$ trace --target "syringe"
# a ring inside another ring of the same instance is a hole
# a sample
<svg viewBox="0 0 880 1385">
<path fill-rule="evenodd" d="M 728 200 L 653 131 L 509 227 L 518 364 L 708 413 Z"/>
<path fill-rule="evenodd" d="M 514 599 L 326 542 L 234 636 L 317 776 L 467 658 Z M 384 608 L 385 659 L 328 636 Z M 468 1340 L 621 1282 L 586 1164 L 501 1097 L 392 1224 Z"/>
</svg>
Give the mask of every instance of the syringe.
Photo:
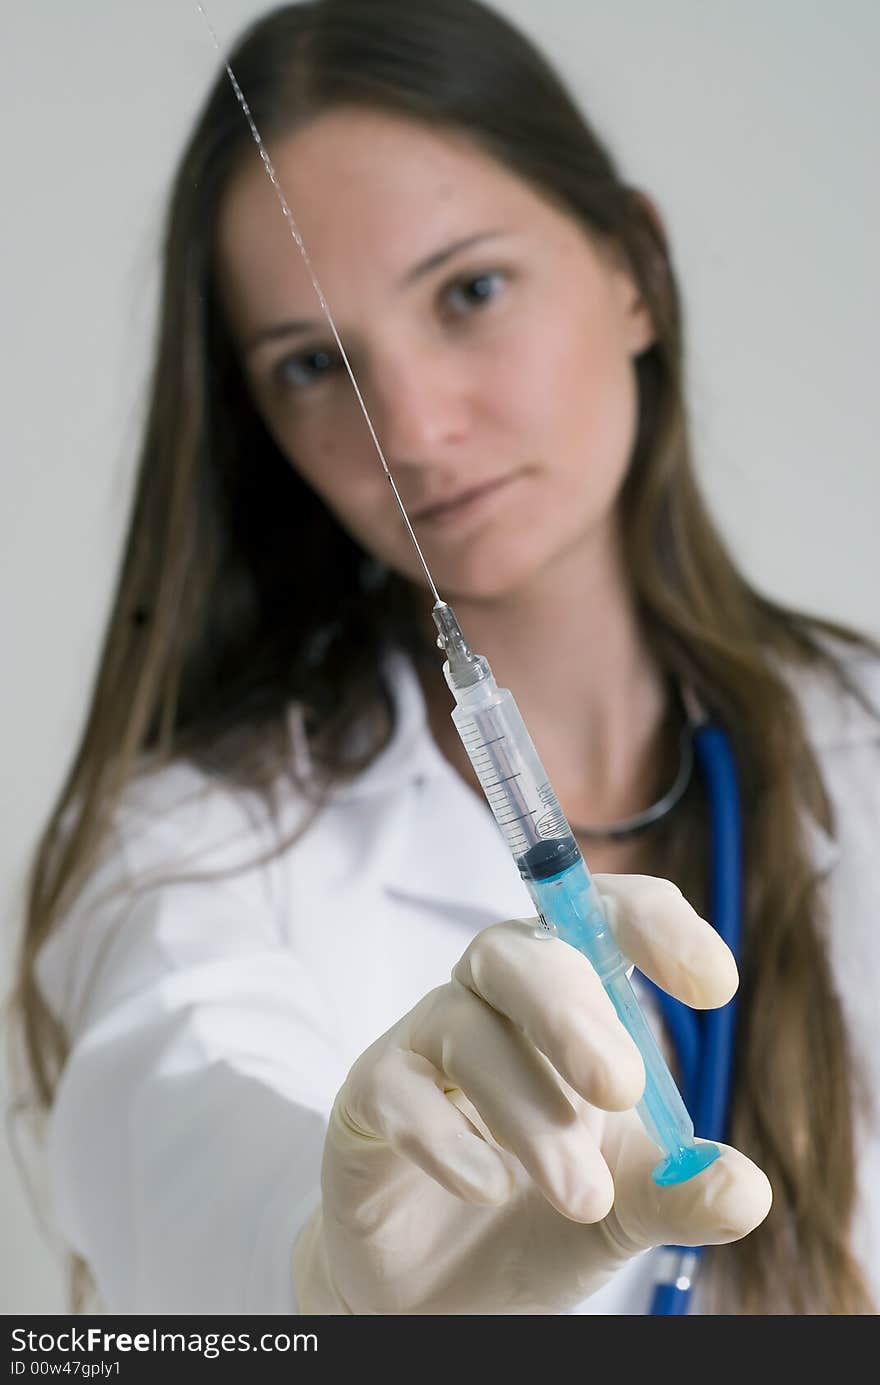
<svg viewBox="0 0 880 1385">
<path fill-rule="evenodd" d="M 537 909 L 542 928 L 578 949 L 592 963 L 621 1021 L 642 1054 L 646 1075 L 645 1089 L 637 1108 L 647 1132 L 666 1156 L 653 1170 L 654 1182 L 664 1185 L 682 1183 L 713 1162 L 721 1152 L 713 1142 L 695 1142 L 693 1122 L 626 975 L 629 963 L 616 945 L 600 896 L 510 691 L 497 686 L 486 658 L 472 652 L 450 607 L 439 598 L 432 611 L 439 632 L 438 645 L 447 653 L 443 673 L 457 703 L 451 716 L 499 827 Z"/>
<path fill-rule="evenodd" d="M 648 1133 L 668 1157 L 653 1171 L 656 1183 L 683 1183 L 719 1156 L 721 1150 L 710 1142 L 695 1143 L 692 1121 L 628 981 L 627 962 L 615 944 L 599 894 L 509 690 L 498 688 L 485 657 L 473 654 L 450 607 L 441 599 L 383 452 L 333 318 L 292 213 L 246 99 L 229 64 L 225 67 L 292 235 L 298 247 L 356 395 L 378 455 L 435 600 L 433 615 L 447 659 L 443 671 L 457 704 L 452 716 L 496 819 L 548 933 L 553 932 L 583 953 L 593 964 L 622 1021 L 641 1052 L 646 1070 L 646 1087 L 638 1109 Z M 219 53 L 222 48 L 200 0 L 196 1 Z"/>
</svg>

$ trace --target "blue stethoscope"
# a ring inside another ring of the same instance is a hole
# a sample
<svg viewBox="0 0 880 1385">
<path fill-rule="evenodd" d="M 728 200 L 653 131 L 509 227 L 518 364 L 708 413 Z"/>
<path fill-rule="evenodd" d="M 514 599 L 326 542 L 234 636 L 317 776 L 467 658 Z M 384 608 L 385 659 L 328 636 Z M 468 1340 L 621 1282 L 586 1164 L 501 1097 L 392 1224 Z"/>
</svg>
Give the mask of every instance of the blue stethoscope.
<svg viewBox="0 0 880 1385">
<path fill-rule="evenodd" d="M 722 1009 L 696 1012 L 644 978 L 658 1004 L 679 1061 L 679 1085 L 699 1137 L 723 1142 L 727 1135 L 735 1042 L 736 996 Z M 711 849 L 710 884 L 710 915 L 716 929 L 738 959 L 742 934 L 743 870 L 740 792 L 735 758 L 727 733 L 718 725 L 705 721 L 693 725 L 693 748 L 709 797 Z M 653 1315 L 686 1315 L 702 1248 L 668 1246 L 658 1251 L 659 1271 L 649 1312 Z"/>
</svg>

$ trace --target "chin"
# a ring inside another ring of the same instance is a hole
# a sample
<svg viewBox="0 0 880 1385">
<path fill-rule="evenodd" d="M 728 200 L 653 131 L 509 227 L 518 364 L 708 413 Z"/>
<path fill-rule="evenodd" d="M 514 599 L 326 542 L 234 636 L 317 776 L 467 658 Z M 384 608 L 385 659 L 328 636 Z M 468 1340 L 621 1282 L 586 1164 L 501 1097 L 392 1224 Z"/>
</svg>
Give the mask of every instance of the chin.
<svg viewBox="0 0 880 1385">
<path fill-rule="evenodd" d="M 534 513 L 530 521 L 501 528 L 493 526 L 456 547 L 422 542 L 422 551 L 440 596 L 451 604 L 456 600 L 491 603 L 514 599 L 533 585 L 561 559 L 583 540 L 584 525 L 572 528 L 571 524 L 546 525 L 543 531 L 536 525 Z M 391 563 L 397 571 L 417 585 L 429 589 L 423 570 L 414 551 L 399 554 L 401 561 Z"/>
<path fill-rule="evenodd" d="M 432 569 L 432 574 L 442 597 L 452 605 L 455 601 L 496 602 L 514 598 L 531 584 L 541 571 L 542 564 L 525 562 L 521 560 L 512 562 L 508 556 L 495 563 L 462 561 L 454 571 L 450 570 L 447 575 Z"/>
</svg>

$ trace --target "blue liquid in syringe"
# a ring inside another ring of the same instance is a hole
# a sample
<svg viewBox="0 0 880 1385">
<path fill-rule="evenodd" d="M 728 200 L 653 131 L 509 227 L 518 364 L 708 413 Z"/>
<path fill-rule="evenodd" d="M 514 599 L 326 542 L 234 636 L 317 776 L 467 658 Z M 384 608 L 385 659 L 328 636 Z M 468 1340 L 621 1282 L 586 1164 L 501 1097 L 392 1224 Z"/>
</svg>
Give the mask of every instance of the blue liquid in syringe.
<svg viewBox="0 0 880 1385">
<path fill-rule="evenodd" d="M 646 1072 L 645 1090 L 637 1108 L 646 1130 L 667 1157 L 653 1171 L 654 1181 L 662 1185 L 683 1183 L 718 1158 L 721 1151 L 713 1142 L 695 1143 L 693 1123 L 627 976 L 628 963 L 618 947 L 597 898 L 597 892 L 573 836 L 538 842 L 518 862 L 522 876 L 543 918 L 552 922 L 558 936 L 581 952 L 592 963 L 622 1022 L 641 1052 Z"/>
</svg>

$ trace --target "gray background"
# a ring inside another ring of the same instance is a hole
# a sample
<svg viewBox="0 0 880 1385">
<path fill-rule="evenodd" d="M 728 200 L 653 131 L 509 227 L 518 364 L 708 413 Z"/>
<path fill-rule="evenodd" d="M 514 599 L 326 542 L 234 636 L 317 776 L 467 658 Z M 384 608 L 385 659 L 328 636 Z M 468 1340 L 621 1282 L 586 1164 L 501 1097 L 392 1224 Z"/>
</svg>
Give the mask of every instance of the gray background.
<svg viewBox="0 0 880 1385">
<path fill-rule="evenodd" d="M 734 553 L 755 582 L 777 597 L 880 633 L 878 390 L 878 93 L 873 57 L 880 49 L 880 7 L 872 0 L 664 0 L 498 0 L 559 65 L 632 180 L 654 192 L 669 228 L 687 309 L 692 413 L 704 487 Z M 175 158 L 217 62 L 210 36 L 192 0 L 23 4 L 3 6 L 2 171 L 2 503 L 0 507 L 0 595 L 5 671 L 0 688 L 3 734 L 0 987 L 8 991 L 27 859 L 80 731 L 119 553 L 141 419 L 153 316 L 160 211 Z M 62 1256 L 43 1211 L 41 1162 L 27 1140 L 22 1152 L 33 1197 L 27 1198 L 7 1138 L 0 1139 L 0 1312 L 63 1313 Z M 267 7 L 242 0 L 205 0 L 213 25 L 225 40 Z M 11 1103 L 9 1072 L 0 1067 L 0 1101 Z"/>
</svg>

